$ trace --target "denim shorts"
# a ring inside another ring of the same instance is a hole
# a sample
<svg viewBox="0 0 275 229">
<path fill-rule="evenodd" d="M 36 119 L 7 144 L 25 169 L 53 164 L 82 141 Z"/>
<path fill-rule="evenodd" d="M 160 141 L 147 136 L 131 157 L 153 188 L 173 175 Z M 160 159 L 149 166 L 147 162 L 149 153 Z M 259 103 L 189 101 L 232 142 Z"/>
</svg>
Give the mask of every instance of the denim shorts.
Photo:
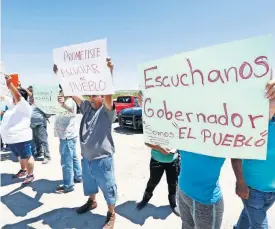
<svg viewBox="0 0 275 229">
<path fill-rule="evenodd" d="M 31 157 L 32 155 L 31 145 L 31 141 L 28 141 L 26 142 L 17 143 L 13 144 L 9 144 L 9 147 L 12 152 L 17 156 L 15 157 L 20 157 L 22 159 L 26 159 Z"/>
<path fill-rule="evenodd" d="M 117 197 L 117 188 L 115 179 L 114 166 L 113 156 L 109 156 L 111 157 L 107 157 L 100 159 L 90 161 L 84 158 L 81 161 L 82 167 L 83 183 L 84 195 L 89 196 L 98 193 L 99 189 L 100 188 L 104 195 L 104 197 L 108 205 L 115 205 Z"/>
</svg>

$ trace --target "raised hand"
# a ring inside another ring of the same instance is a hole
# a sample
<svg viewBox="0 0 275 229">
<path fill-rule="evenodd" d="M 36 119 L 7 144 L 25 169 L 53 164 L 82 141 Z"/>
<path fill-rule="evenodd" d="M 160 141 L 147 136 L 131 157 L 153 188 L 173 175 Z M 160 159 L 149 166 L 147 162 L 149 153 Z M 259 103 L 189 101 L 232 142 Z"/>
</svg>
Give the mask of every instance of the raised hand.
<svg viewBox="0 0 275 229">
<path fill-rule="evenodd" d="M 60 95 L 58 97 L 58 101 L 62 106 L 64 104 L 65 100 L 64 96 Z"/>
<path fill-rule="evenodd" d="M 269 99 L 270 99 L 270 100 L 275 98 L 275 79 L 274 79 L 270 81 L 269 81 L 267 85 L 266 86 L 266 93 L 265 97 Z"/>
<path fill-rule="evenodd" d="M 54 64 L 53 67 L 53 71 L 56 75 L 58 71 L 58 68 L 56 64 Z"/>
<path fill-rule="evenodd" d="M 112 62 L 110 57 L 109 57 L 107 58 L 106 59 L 107 65 L 110 70 L 111 74 L 113 73 L 114 64 Z"/>
</svg>

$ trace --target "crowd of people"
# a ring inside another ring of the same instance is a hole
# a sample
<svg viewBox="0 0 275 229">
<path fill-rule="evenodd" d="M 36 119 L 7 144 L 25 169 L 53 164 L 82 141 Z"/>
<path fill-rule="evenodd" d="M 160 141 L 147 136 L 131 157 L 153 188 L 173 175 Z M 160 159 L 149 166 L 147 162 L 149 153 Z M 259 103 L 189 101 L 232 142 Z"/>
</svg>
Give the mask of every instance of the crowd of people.
<svg viewBox="0 0 275 229">
<path fill-rule="evenodd" d="M 57 187 L 56 192 L 65 194 L 74 190 L 74 184 L 83 182 L 84 195 L 88 197 L 87 202 L 75 211 L 80 215 L 98 207 L 96 196 L 100 189 L 103 193 L 108 207 L 106 223 L 102 229 L 113 229 L 115 224 L 115 208 L 117 197 L 117 188 L 114 167 L 114 157 L 115 149 L 111 127 L 116 115 L 113 106 L 113 100 L 112 95 L 91 95 L 88 100 L 78 96 L 66 97 L 61 89 L 57 99 L 64 110 L 62 114 L 56 115 L 54 125 L 55 135 L 60 141 L 59 149 L 61 157 L 61 163 L 63 178 L 63 185 Z M 151 149 L 150 176 L 142 199 L 137 205 L 137 210 L 142 210 L 150 200 L 156 187 L 160 181 L 164 172 L 166 173 L 169 194 L 168 200 L 174 213 L 182 218 L 182 229 L 221 229 L 224 207 L 223 197 L 219 183 L 220 171 L 226 159 L 203 155 L 178 149 L 167 149 L 156 145 L 146 144 Z M 48 141 L 47 126 L 48 115 L 35 106 L 32 87 L 25 89 L 13 85 L 9 76 L 5 77 L 13 99 L 7 97 L 0 97 L 7 107 L 3 115 L 1 136 L 3 141 L 18 158 L 21 168 L 14 178 L 25 177 L 24 184 L 28 184 L 34 180 L 34 157 L 44 156 L 43 164 L 48 163 L 51 159 Z M 267 210 L 275 203 L 275 81 L 271 80 L 266 87 L 266 98 L 270 100 L 270 117 L 268 133 L 267 160 L 248 160 L 232 159 L 231 163 L 236 177 L 236 194 L 242 199 L 244 208 L 234 229 L 268 229 Z M 82 159 L 80 164 L 76 151 L 76 144 L 78 137 L 80 141 Z M 82 115 L 80 127 L 76 125 L 76 117 L 78 106 Z M 114 66 L 110 58 L 107 58 L 107 65 L 112 75 Z M 143 98 L 140 92 L 138 101 L 142 106 Z M 58 66 L 54 65 L 53 69 L 54 73 L 58 73 Z"/>
</svg>

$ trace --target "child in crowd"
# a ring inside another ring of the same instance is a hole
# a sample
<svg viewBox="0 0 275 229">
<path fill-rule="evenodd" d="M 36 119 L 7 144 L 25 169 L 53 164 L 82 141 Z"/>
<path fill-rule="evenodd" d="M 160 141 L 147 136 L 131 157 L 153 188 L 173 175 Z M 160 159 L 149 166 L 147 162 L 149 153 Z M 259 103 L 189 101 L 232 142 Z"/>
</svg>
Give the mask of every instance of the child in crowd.
<svg viewBox="0 0 275 229">
<path fill-rule="evenodd" d="M 179 155 L 177 150 L 169 149 L 162 148 L 162 147 L 146 143 L 146 145 L 151 149 L 150 172 L 150 176 L 142 201 L 137 205 L 137 209 L 140 210 L 145 207 L 145 206 L 153 196 L 153 192 L 156 187 L 160 181 L 163 175 L 164 171 L 166 172 L 166 176 L 168 185 L 168 193 L 169 191 L 168 199 L 171 207 L 174 213 L 179 216 L 179 214 L 176 208 L 177 207 L 176 202 L 176 191 L 178 182 L 179 168 Z"/>
<path fill-rule="evenodd" d="M 176 191 L 178 183 L 178 179 L 180 168 L 180 158 L 179 154 L 177 150 L 170 149 L 166 149 L 159 146 L 146 143 L 145 145 L 151 148 L 150 174 L 150 176 L 142 201 L 137 205 L 137 209 L 140 210 L 145 207 L 145 206 L 153 196 L 153 192 L 156 187 L 160 181 L 163 175 L 164 171 L 166 172 L 167 181 L 168 185 L 168 193 L 169 191 L 168 199 L 171 207 L 174 213 L 179 217 L 179 213 L 177 209 L 176 200 Z M 138 96 L 138 103 L 141 108 L 142 106 L 142 98 L 143 96 L 142 91 L 139 91 Z"/>
</svg>

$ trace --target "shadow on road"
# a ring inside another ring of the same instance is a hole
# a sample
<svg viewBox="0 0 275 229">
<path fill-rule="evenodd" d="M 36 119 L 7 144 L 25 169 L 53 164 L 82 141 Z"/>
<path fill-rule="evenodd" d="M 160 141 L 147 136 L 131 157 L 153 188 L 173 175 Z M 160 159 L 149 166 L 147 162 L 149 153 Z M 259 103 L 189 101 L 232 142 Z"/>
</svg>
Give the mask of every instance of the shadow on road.
<svg viewBox="0 0 275 229">
<path fill-rule="evenodd" d="M 136 130 L 128 128 L 119 127 L 115 127 L 117 128 L 114 128 L 114 132 L 119 134 L 128 135 L 143 134 L 143 131 L 141 130 Z"/>
<path fill-rule="evenodd" d="M 19 162 L 17 157 L 11 152 L 10 151 L 8 152 L 4 152 L 0 154 L 0 161 L 5 161 L 9 160 L 13 162 Z M 43 158 L 36 158 L 37 157 L 33 158 L 36 160 L 34 161 L 43 161 Z"/>
<path fill-rule="evenodd" d="M 14 162 L 18 162 L 18 160 L 16 156 L 11 152 L 9 151 L 10 152 L 5 152 L 1 153 L 0 157 L 2 158 L 0 159 L 1 161 L 5 161 L 10 160 Z"/>
<path fill-rule="evenodd" d="M 23 217 L 27 215 L 30 212 L 38 208 L 43 205 L 42 203 L 25 194 L 20 191 L 18 192 L 17 192 L 8 196 L 6 195 L 1 197 L 1 202 L 6 205 L 13 214 L 18 217 Z"/>
<path fill-rule="evenodd" d="M 37 180 L 26 186 L 27 185 L 22 185 L 16 189 L 9 193 L 1 197 L 1 202 L 7 206 L 15 216 L 26 216 L 28 213 L 42 205 L 43 204 L 39 202 L 43 194 L 50 194 L 55 193 L 55 191 L 58 185 L 62 184 L 62 181 L 52 181 L 44 179 L 40 179 L 42 180 Z M 35 198 L 31 198 L 20 191 L 26 187 L 31 187 L 34 192 L 36 192 Z"/>
<path fill-rule="evenodd" d="M 18 179 L 14 179 L 12 178 L 13 174 L 8 174 L 5 173 L 1 174 L 1 187 L 7 186 L 13 184 L 23 182 L 24 178 Z"/>
<path fill-rule="evenodd" d="M 69 208 L 59 208 L 61 209 L 56 209 L 49 212 L 43 214 L 39 216 L 22 221 L 15 224 L 5 225 L 2 229 L 30 229 L 39 228 L 39 226 L 31 225 L 38 222 L 48 226 L 53 229 L 62 229 L 66 228 L 85 229 L 90 228 L 97 229 L 101 229 L 105 222 L 105 216 L 90 213 L 90 212 L 82 215 L 78 215 L 73 209 Z"/>
<path fill-rule="evenodd" d="M 165 220 L 172 212 L 170 206 L 165 206 L 157 207 L 151 204 L 147 204 L 145 208 L 140 211 L 139 212 L 136 208 L 137 204 L 135 201 L 128 201 L 116 207 L 116 213 L 132 222 L 133 223 L 142 226 L 149 217 L 153 217 L 154 219 L 158 219 Z"/>
</svg>

